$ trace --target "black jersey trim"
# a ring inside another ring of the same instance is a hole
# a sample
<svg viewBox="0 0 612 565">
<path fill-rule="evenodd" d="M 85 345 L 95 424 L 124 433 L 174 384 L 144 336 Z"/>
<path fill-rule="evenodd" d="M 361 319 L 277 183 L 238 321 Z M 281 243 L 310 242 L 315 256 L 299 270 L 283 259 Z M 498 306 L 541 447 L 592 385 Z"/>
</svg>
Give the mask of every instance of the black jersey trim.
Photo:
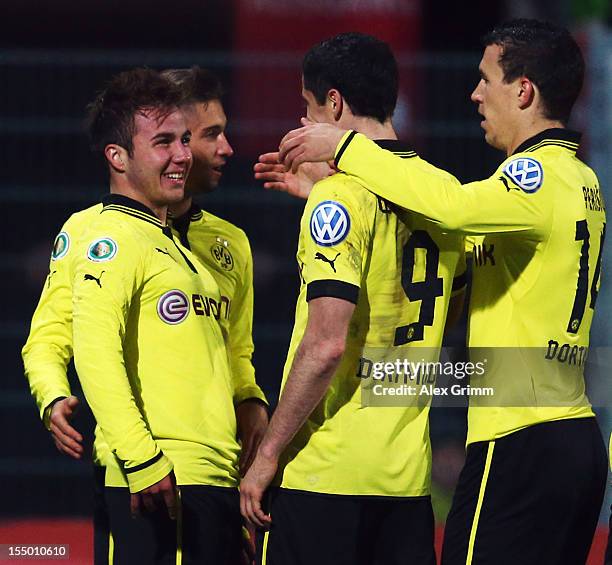
<svg viewBox="0 0 612 565">
<path fill-rule="evenodd" d="M 571 144 L 575 144 L 577 149 L 582 134 L 573 130 L 562 128 L 551 128 L 541 132 L 525 141 L 517 147 L 513 154 L 527 151 L 545 141 L 550 143 L 559 142 L 568 142 Z"/>
<path fill-rule="evenodd" d="M 452 288 L 453 292 L 461 289 L 465 287 L 467 283 L 467 272 L 462 273 L 464 274 L 459 275 L 453 279 Z"/>
<path fill-rule="evenodd" d="M 549 146 L 556 146 L 560 147 L 576 152 L 579 146 L 578 144 L 567 142 L 553 141 L 549 140 L 545 140 L 536 145 L 529 148 L 524 152 L 534 152 L 542 147 Z"/>
<path fill-rule="evenodd" d="M 191 248 L 188 236 L 188 231 L 191 223 L 199 220 L 203 218 L 203 211 L 201 207 L 193 201 L 189 209 L 189 210 L 180 216 L 173 218 L 171 214 L 169 214 L 170 220 L 173 228 L 178 232 L 180 241 L 183 246 L 190 250 Z"/>
<path fill-rule="evenodd" d="M 334 160 L 334 164 L 337 168 L 339 166 L 339 162 L 343 154 L 350 143 L 356 134 L 357 132 L 353 130 L 350 133 L 345 140 L 337 154 Z"/>
<path fill-rule="evenodd" d="M 360 288 L 357 286 L 346 282 L 330 279 L 332 280 L 319 280 L 309 283 L 307 287 L 306 301 L 322 297 L 329 297 L 343 299 L 357 305 Z"/>
<path fill-rule="evenodd" d="M 143 219 L 148 218 L 161 226 L 162 224 L 158 217 L 153 212 L 150 208 L 140 202 L 126 196 L 119 194 L 109 194 L 102 198 L 103 210 L 111 205 L 114 205 L 126 209 L 120 211 L 126 211 L 128 210 L 135 213 L 137 212 L 144 216 Z"/>
<path fill-rule="evenodd" d="M 140 471 L 152 465 L 161 459 L 164 454 L 160 451 L 157 455 L 145 462 L 134 467 L 128 468 L 123 469 L 126 474 L 128 474 Z"/>
<path fill-rule="evenodd" d="M 381 148 L 390 151 L 400 156 L 404 155 L 409 156 L 416 155 L 416 152 L 412 146 L 401 140 L 385 139 L 377 139 L 373 141 Z"/>
</svg>

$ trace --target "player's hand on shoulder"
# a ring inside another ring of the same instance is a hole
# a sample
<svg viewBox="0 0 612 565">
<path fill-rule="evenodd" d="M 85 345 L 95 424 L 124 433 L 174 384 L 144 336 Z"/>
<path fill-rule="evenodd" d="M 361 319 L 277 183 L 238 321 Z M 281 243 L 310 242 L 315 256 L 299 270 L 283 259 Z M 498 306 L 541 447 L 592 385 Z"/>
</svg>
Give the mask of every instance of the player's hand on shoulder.
<svg viewBox="0 0 612 565">
<path fill-rule="evenodd" d="M 325 123 L 313 123 L 302 117 L 303 127 L 288 132 L 281 141 L 279 149 L 279 161 L 283 163 L 287 170 L 296 173 L 299 166 L 306 162 L 326 162 L 333 161 L 337 145 L 347 131 Z"/>
<path fill-rule="evenodd" d="M 255 179 L 264 181 L 264 188 L 281 192 L 285 192 L 295 197 L 303 199 L 307 199 L 315 183 L 332 174 L 336 171 L 326 163 L 304 163 L 298 167 L 295 173 L 288 171 L 280 161 L 278 152 L 272 152 L 260 155 L 258 161 L 254 166 Z"/>
<path fill-rule="evenodd" d="M 160 503 L 166 506 L 170 519 L 175 521 L 177 513 L 177 495 L 176 480 L 172 471 L 159 481 L 140 491 L 131 495 L 131 512 L 133 517 L 137 516 L 141 513 L 143 506 L 146 511 L 151 512 L 155 511 Z"/>
<path fill-rule="evenodd" d="M 49 418 L 49 427 L 54 443 L 59 451 L 75 459 L 81 459 L 83 452 L 82 435 L 69 423 L 78 410 L 79 400 L 75 395 L 55 401 L 51 408 Z"/>
</svg>

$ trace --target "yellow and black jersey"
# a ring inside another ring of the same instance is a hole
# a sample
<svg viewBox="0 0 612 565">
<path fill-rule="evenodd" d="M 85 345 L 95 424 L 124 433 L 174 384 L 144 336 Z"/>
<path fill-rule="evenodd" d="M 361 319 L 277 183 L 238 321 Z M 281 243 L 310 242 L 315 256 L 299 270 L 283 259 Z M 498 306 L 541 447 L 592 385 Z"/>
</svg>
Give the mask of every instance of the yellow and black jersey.
<svg viewBox="0 0 612 565">
<path fill-rule="evenodd" d="M 302 217 L 297 256 L 302 284 L 297 304 L 295 324 L 284 372 L 283 385 L 288 377 L 296 350 L 304 334 L 308 316 L 308 301 L 321 297 L 340 298 L 357 304 L 348 331 L 345 354 L 323 399 L 297 434 L 283 455 L 282 487 L 321 493 L 357 495 L 418 496 L 429 494 L 431 461 L 428 427 L 428 404 L 394 407 L 373 406 L 362 402 L 362 393 L 374 379 L 366 370 L 382 360 L 407 358 L 410 348 L 422 348 L 430 355 L 437 355 L 441 344 L 447 309 L 454 282 L 456 290 L 463 286 L 463 241 L 460 235 L 446 235 L 433 223 L 420 216 L 399 211 L 374 195 L 352 177 L 337 174 L 316 184 L 309 197 Z M 378 142 L 410 161 L 420 161 L 415 153 L 399 141 Z"/>
<path fill-rule="evenodd" d="M 109 465 L 106 475 L 107 486 L 129 486 L 133 493 L 161 480 L 173 467 L 178 484 L 237 485 L 237 463 L 239 447 L 236 441 L 236 425 L 233 404 L 233 386 L 220 322 L 222 303 L 217 283 L 191 252 L 174 241 L 169 227 L 165 226 L 142 204 L 120 195 L 111 195 L 105 201 L 102 211 L 82 235 L 75 250 L 73 290 L 73 342 L 75 364 L 85 395 L 103 434 L 121 469 Z"/>
<path fill-rule="evenodd" d="M 231 223 L 203 210 L 194 203 L 188 213 L 171 221 L 173 232 L 183 245 L 192 251 L 216 280 L 221 293 L 222 307 L 220 320 L 226 335 L 230 365 L 234 382 L 234 403 L 237 404 L 247 399 L 256 398 L 267 403 L 264 393 L 256 383 L 252 361 L 253 347 L 252 332 L 253 310 L 253 268 L 252 257 L 249 241 L 244 231 Z"/>
<path fill-rule="evenodd" d="M 70 396 L 70 387 L 66 374 L 67 366 L 72 356 L 72 276 L 71 265 L 74 255 L 75 244 L 82 232 L 101 213 L 102 205 L 98 204 L 74 214 L 65 222 L 55 239 L 50 259 L 49 270 L 38 305 L 32 317 L 30 332 L 22 353 L 26 377 L 45 426 L 49 427 L 49 408 L 53 401 L 59 398 Z M 96 434 L 93 457 L 96 464 L 103 464 L 108 451 L 104 441 Z"/>
<path fill-rule="evenodd" d="M 483 375 L 472 379 L 471 385 L 493 389 L 495 395 L 485 401 L 477 397 L 470 398 L 468 442 L 492 440 L 533 424 L 561 419 L 594 416 L 585 393 L 583 369 L 599 283 L 605 226 L 605 207 L 596 174 L 576 157 L 580 134 L 564 129 L 549 129 L 525 141 L 487 180 L 460 185 L 454 179 L 433 173 L 417 160 L 402 160 L 379 148 L 363 136 L 350 131 L 339 144 L 336 159 L 339 168 L 366 185 L 376 194 L 406 209 L 420 213 L 438 223 L 442 229 L 473 235 L 473 283 L 469 319 L 469 344 L 471 348 L 495 348 Z"/>
<path fill-rule="evenodd" d="M 172 220 L 174 233 L 207 267 L 219 285 L 222 296 L 221 322 L 228 332 L 227 340 L 234 385 L 234 404 L 249 398 L 257 398 L 266 403 L 265 396 L 255 382 L 251 359 L 253 348 L 251 333 L 253 308 L 252 259 L 248 240 L 243 231 L 226 221 L 204 212 L 194 204 L 187 216 Z M 103 208 L 101 203 L 74 214 L 65 222 L 55 240 L 51 256 L 49 274 L 32 321 L 30 334 L 22 352 L 26 375 L 41 415 L 48 427 L 48 411 L 44 412 L 55 399 L 71 395 L 65 367 L 72 356 L 72 272 L 73 244 Z M 96 428 L 93 457 L 96 464 L 107 465 L 108 448 L 98 428 Z M 114 464 L 114 459 L 109 459 L 108 464 Z"/>
</svg>

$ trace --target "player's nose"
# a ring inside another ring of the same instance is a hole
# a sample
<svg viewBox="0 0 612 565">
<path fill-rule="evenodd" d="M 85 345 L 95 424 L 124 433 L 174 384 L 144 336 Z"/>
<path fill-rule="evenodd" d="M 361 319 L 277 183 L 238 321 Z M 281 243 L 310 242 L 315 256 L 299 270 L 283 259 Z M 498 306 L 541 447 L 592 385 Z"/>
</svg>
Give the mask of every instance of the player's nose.
<svg viewBox="0 0 612 565">
<path fill-rule="evenodd" d="M 219 137 L 219 142 L 218 153 L 226 157 L 230 157 L 234 155 L 234 151 L 229 142 L 224 132 Z"/>
</svg>

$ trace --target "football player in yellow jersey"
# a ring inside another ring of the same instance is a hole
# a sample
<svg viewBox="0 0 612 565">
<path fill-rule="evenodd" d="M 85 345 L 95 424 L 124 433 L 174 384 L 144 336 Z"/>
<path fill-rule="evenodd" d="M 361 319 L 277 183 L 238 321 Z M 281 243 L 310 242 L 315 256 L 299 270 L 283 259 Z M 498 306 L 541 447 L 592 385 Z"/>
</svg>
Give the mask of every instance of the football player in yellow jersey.
<svg viewBox="0 0 612 565">
<path fill-rule="evenodd" d="M 401 406 L 368 406 L 361 401 L 373 378 L 359 368 L 382 359 L 405 359 L 415 347 L 437 358 L 452 292 L 463 288 L 463 237 L 444 235 L 436 224 L 414 214 L 402 213 L 344 174 L 336 174 L 317 183 L 310 194 L 301 221 L 297 258 L 301 279 L 294 329 L 285 366 L 280 401 L 253 464 L 241 484 L 241 508 L 244 516 L 257 525 L 272 527 L 264 536 L 260 559 L 268 565 L 313 564 L 435 564 L 433 541 L 434 524 L 430 498 L 431 457 L 428 424 L 429 404 L 407 401 Z M 420 160 L 407 144 L 398 141 L 391 122 L 398 91 L 398 73 L 394 57 L 386 43 L 364 34 L 351 33 L 338 35 L 312 48 L 303 61 L 303 95 L 310 119 L 353 126 L 406 160 Z M 272 490 L 268 517 L 261 507 L 262 495 L 277 473 L 277 488 Z"/>
<path fill-rule="evenodd" d="M 264 395 L 255 383 L 251 364 L 252 272 L 250 251 L 246 237 L 241 230 L 222 220 L 200 212 L 189 215 L 194 221 L 189 235 L 194 243 L 194 251 L 213 274 L 223 293 L 220 305 L 220 320 L 230 337 L 228 345 L 234 380 L 234 401 L 242 445 L 240 469 L 246 469 L 267 421 Z M 71 283 L 67 262 L 79 234 L 100 212 L 101 206 L 97 205 L 72 216 L 63 227 L 55 242 L 49 278 L 32 322 L 32 330 L 24 350 L 26 373 L 40 409 L 45 412 L 58 447 L 76 457 L 81 457 L 80 435 L 69 424 L 71 406 L 79 400 L 74 397 L 53 403 L 55 399 L 70 395 L 65 369 L 72 352 Z M 225 158 L 232 153 L 224 135 L 225 119 L 219 99 L 221 89 L 218 81 L 211 73 L 196 68 L 183 71 L 183 79 L 198 77 L 197 85 L 181 84 L 183 110 L 199 105 L 199 112 L 190 112 L 191 127 L 201 135 L 194 143 L 195 165 L 202 174 L 194 176 L 199 184 L 194 186 L 191 175 L 186 186 L 190 195 L 176 205 L 175 214 L 179 215 L 184 206 L 191 207 L 191 193 L 209 190 L 217 184 Z M 96 496 L 95 529 L 95 563 L 108 562 L 108 552 L 105 548 L 104 502 Z M 104 464 L 107 449 L 101 434 L 97 433 L 94 458 L 97 464 Z M 214 254 L 220 235 L 225 252 L 223 266 Z M 187 226 L 183 223 L 174 233 L 177 238 L 185 236 Z M 104 475 L 99 466 L 96 471 L 104 484 Z M 233 262 L 229 269 L 225 260 L 228 256 Z M 212 110 L 207 112 L 206 101 Z"/>
<path fill-rule="evenodd" d="M 583 368 L 601 272 L 601 253 L 605 232 L 605 208 L 595 173 L 575 157 L 580 135 L 565 127 L 583 82 L 584 64 L 579 48 L 566 30 L 535 20 L 518 20 L 499 26 L 484 38 L 485 50 L 480 65 L 481 79 L 471 96 L 483 118 L 486 142 L 506 153 L 506 159 L 490 179 L 463 185 L 427 171 L 417 161 L 401 161 L 360 135 L 317 124 L 289 133 L 280 146 L 286 167 L 297 167 L 301 162 L 335 159 L 337 166 L 383 198 L 428 217 L 446 230 L 475 235 L 475 267 L 469 319 L 469 345 L 473 348 L 487 347 L 494 357 L 488 371 L 470 384 L 491 386 L 497 395 L 493 402 L 470 398 L 467 455 L 446 527 L 442 563 L 551 564 L 585 563 L 602 502 L 607 471 L 605 448 L 585 390 Z"/>
</svg>

